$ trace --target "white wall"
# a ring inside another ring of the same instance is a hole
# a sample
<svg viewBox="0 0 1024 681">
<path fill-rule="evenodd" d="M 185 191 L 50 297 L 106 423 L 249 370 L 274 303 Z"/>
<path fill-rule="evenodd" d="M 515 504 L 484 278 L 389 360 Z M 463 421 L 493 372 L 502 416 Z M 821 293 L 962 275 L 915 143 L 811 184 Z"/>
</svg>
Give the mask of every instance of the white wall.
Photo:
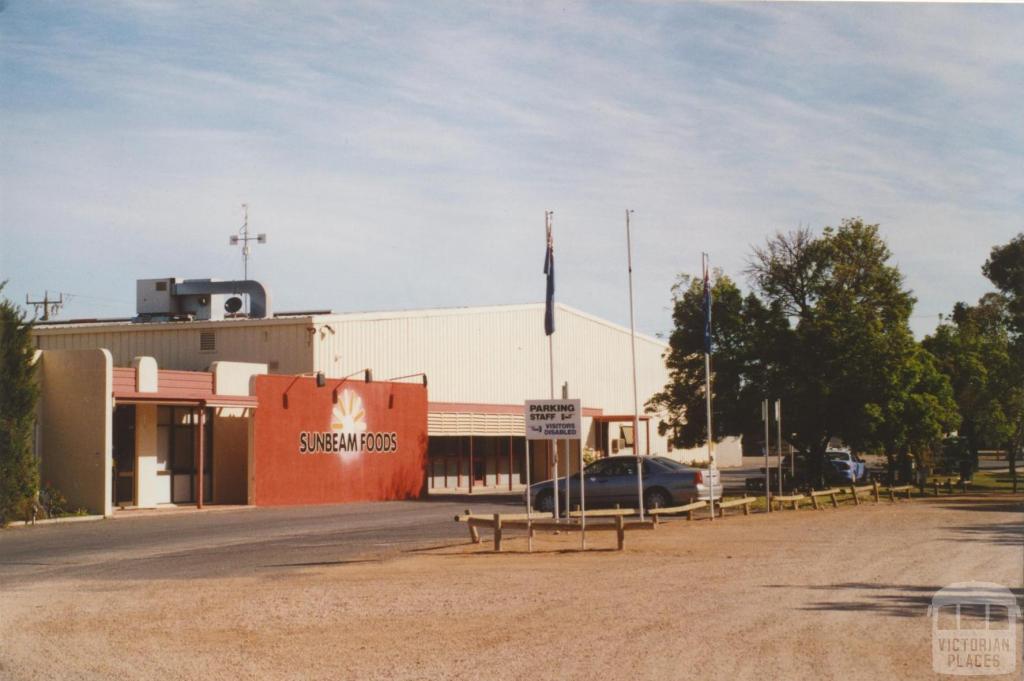
<svg viewBox="0 0 1024 681">
<path fill-rule="evenodd" d="M 136 448 L 136 505 L 140 507 L 150 507 L 170 502 L 170 476 L 157 474 L 165 469 L 168 454 L 165 447 L 160 447 L 158 442 L 157 405 L 139 404 L 135 406 L 136 412 L 135 422 Z"/>
<path fill-rule="evenodd" d="M 83 508 L 94 514 L 110 515 L 112 511 L 112 364 L 110 352 L 101 349 L 59 352 L 43 351 L 40 362 L 41 439 L 40 444 L 42 481 L 50 483 L 67 498 L 69 509 Z"/>
<path fill-rule="evenodd" d="M 524 400 L 548 397 L 550 386 L 548 340 L 543 331 L 543 304 L 314 317 L 314 370 L 321 370 L 331 377 L 340 377 L 370 367 L 376 380 L 421 372 L 428 373 L 430 401 L 496 404 L 521 404 Z M 601 408 L 608 415 L 634 412 L 630 336 L 628 329 L 558 304 L 553 340 L 556 394 L 561 395 L 561 385 L 568 381 L 570 397 L 580 397 L 585 407 Z M 668 382 L 668 375 L 662 356 L 668 345 L 650 337 L 637 336 L 638 391 L 641 405 Z M 651 451 L 664 452 L 668 445 L 652 422 Z"/>
</svg>

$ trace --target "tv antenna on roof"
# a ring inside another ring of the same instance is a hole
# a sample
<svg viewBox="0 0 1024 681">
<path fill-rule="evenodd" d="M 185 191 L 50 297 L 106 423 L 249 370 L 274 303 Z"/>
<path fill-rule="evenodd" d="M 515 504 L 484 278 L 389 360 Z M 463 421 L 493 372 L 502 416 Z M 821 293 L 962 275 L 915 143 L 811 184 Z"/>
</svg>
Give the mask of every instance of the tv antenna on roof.
<svg viewBox="0 0 1024 681">
<path fill-rule="evenodd" d="M 249 242 L 254 241 L 260 244 L 266 244 L 266 233 L 259 233 L 254 236 L 249 235 L 248 222 L 248 204 L 242 204 L 243 213 L 244 219 L 238 235 L 231 235 L 229 238 L 229 245 L 235 246 L 241 243 L 243 260 L 244 280 L 248 279 L 247 269 L 248 265 L 248 260 L 251 254 L 251 249 Z"/>
</svg>

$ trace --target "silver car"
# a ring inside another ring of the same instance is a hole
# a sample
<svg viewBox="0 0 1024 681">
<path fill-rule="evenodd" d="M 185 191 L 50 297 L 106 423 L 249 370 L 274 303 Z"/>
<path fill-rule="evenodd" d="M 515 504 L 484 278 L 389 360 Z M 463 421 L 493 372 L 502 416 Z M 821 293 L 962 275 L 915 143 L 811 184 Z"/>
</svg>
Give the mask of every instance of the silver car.
<svg viewBox="0 0 1024 681">
<path fill-rule="evenodd" d="M 618 504 L 625 508 L 635 508 L 638 502 L 637 461 L 643 462 L 644 508 L 666 507 L 687 504 L 693 500 L 708 500 L 713 475 L 715 499 L 722 498 L 721 473 L 688 466 L 664 457 L 614 456 L 597 460 L 584 469 L 585 502 L 588 508 Z M 544 513 L 552 513 L 554 506 L 554 487 L 552 479 L 532 485 L 524 495 L 524 503 L 529 492 L 534 509 Z M 578 472 L 569 477 L 570 504 L 573 508 L 579 504 L 580 477 Z M 566 481 L 563 477 L 559 482 L 560 505 L 564 505 Z"/>
</svg>

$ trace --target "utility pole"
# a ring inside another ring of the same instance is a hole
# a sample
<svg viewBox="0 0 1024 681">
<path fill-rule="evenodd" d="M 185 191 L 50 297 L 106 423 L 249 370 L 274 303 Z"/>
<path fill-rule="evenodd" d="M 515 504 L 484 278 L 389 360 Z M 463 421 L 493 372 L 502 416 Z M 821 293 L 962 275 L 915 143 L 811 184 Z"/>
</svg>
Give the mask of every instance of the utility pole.
<svg viewBox="0 0 1024 681">
<path fill-rule="evenodd" d="M 40 301 L 34 301 L 29 299 L 28 295 L 26 295 L 26 305 L 33 305 L 35 309 L 35 313 L 38 318 L 41 308 L 43 316 L 39 317 L 40 321 L 50 321 L 51 315 L 56 315 L 60 310 L 64 304 L 63 293 L 60 292 L 58 300 L 52 300 L 49 298 L 48 291 L 44 291 L 44 298 Z"/>
</svg>

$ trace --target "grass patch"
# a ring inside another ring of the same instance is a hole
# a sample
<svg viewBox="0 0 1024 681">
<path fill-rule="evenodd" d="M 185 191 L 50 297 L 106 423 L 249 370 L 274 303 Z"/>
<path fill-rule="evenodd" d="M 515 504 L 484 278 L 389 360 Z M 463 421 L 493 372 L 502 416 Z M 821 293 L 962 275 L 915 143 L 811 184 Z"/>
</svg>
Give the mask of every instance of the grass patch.
<svg viewBox="0 0 1024 681">
<path fill-rule="evenodd" d="M 1009 473 L 983 472 L 974 473 L 972 480 L 967 486 L 968 492 L 1005 492 L 1009 493 L 1013 491 L 1012 479 Z M 929 477 L 927 491 L 932 491 L 934 482 L 940 482 L 940 494 L 946 492 L 945 483 L 950 480 L 955 492 L 959 492 L 959 478 L 955 475 L 941 475 Z M 1017 478 L 1018 484 L 1018 490 L 1024 490 L 1024 476 L 1018 474 Z"/>
</svg>

